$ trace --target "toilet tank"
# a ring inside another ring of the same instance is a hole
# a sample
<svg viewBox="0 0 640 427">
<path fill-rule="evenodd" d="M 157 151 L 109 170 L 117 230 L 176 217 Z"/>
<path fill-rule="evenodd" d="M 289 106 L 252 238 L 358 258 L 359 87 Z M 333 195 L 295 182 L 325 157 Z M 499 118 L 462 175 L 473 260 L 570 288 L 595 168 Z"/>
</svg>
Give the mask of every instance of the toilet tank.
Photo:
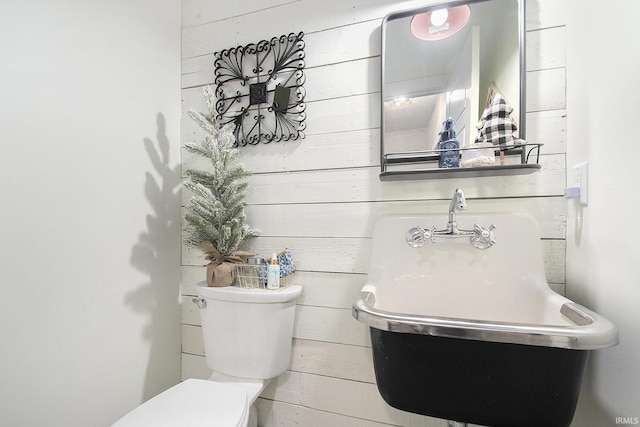
<svg viewBox="0 0 640 427">
<path fill-rule="evenodd" d="M 269 379 L 274 378 L 285 372 L 289 365 L 293 333 L 296 300 L 302 291 L 300 286 L 295 285 L 275 290 L 242 288 L 234 286 L 224 287 L 208 287 L 204 281 L 196 285 L 197 294 L 207 303 L 200 310 L 207 366 L 216 372 L 236 377 L 258 379 Z"/>
</svg>

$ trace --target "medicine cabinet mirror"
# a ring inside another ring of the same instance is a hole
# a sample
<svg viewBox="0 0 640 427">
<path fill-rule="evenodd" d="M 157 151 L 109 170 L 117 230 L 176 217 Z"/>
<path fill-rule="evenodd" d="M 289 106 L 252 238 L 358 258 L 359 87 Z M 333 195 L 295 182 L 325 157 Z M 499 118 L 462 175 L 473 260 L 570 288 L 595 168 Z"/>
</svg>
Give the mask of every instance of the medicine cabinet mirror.
<svg viewBox="0 0 640 427">
<path fill-rule="evenodd" d="M 527 146 L 509 150 L 495 149 L 495 156 L 502 156 L 502 164 L 498 161 L 494 167 L 438 169 L 438 141 L 443 122 L 451 116 L 455 121 L 455 129 L 462 153 L 476 139 L 478 122 L 488 104 L 498 92 L 513 108 L 512 117 L 518 128 L 518 138 L 525 140 L 524 0 L 472 0 L 448 2 L 416 9 L 390 13 L 382 21 L 382 72 L 381 179 L 413 179 L 423 177 L 448 177 L 463 173 L 470 173 L 475 176 L 526 173 L 539 169 L 537 162 L 529 164 Z"/>
</svg>

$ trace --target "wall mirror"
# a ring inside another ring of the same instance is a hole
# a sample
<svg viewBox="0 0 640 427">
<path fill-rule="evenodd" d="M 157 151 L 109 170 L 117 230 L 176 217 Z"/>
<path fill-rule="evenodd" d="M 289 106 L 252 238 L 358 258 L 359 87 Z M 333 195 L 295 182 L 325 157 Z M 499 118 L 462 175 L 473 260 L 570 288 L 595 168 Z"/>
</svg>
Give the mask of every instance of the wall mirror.
<svg viewBox="0 0 640 427">
<path fill-rule="evenodd" d="M 513 108 L 512 117 L 518 128 L 519 138 L 525 139 L 524 0 L 470 0 L 442 3 L 422 8 L 391 13 L 384 18 L 382 25 L 382 67 L 381 180 L 408 175 L 413 179 L 421 172 L 429 171 L 449 176 L 458 170 L 434 171 L 430 165 L 439 155 L 437 144 L 443 121 L 451 116 L 455 121 L 455 129 L 462 151 L 475 140 L 478 130 L 476 126 L 490 99 L 498 92 Z M 521 148 L 515 160 L 502 167 L 480 168 L 475 175 L 510 174 L 509 170 L 522 168 L 526 148 Z M 538 164 L 524 166 L 536 169 L 540 169 Z"/>
</svg>

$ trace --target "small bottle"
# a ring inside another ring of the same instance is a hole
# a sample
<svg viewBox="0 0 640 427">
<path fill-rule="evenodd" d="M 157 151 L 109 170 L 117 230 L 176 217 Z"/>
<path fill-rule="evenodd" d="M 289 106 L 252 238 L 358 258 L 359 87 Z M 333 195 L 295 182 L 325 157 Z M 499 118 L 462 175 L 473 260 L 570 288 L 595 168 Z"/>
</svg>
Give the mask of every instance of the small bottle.
<svg viewBox="0 0 640 427">
<path fill-rule="evenodd" d="M 453 128 L 455 121 L 453 118 L 449 118 L 443 122 L 444 130 L 440 134 L 440 140 L 438 144 L 438 149 L 443 151 L 439 151 L 439 159 L 438 168 L 459 168 L 459 152 L 460 144 L 456 138 L 456 134 Z"/>
<path fill-rule="evenodd" d="M 267 276 L 267 289 L 275 289 L 279 288 L 280 284 L 280 268 L 278 264 L 277 255 L 273 252 L 271 259 L 271 261 L 268 267 Z"/>
</svg>

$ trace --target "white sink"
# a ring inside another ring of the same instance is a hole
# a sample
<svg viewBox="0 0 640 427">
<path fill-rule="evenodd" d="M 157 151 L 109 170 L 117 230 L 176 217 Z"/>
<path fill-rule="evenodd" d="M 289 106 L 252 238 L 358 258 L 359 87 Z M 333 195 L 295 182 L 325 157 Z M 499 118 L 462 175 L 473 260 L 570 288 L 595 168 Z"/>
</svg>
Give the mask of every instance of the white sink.
<svg viewBox="0 0 640 427">
<path fill-rule="evenodd" d="M 353 317 L 371 327 L 374 362 L 379 390 L 387 402 L 400 409 L 462 422 L 496 425 L 569 425 L 574 412 L 584 368 L 589 351 L 617 345 L 618 332 L 613 324 L 601 316 L 552 291 L 546 282 L 539 235 L 535 221 L 526 214 L 458 214 L 456 220 L 457 229 L 473 230 L 476 223 L 485 228 L 494 223 L 495 246 L 480 250 L 471 244 L 469 237 L 433 236 L 437 243 L 427 242 L 423 247 L 415 248 L 407 243 L 406 232 L 419 225 L 426 230 L 446 224 L 447 214 L 439 214 L 382 216 L 375 224 L 372 239 L 372 253 L 367 282 L 353 306 Z"/>
</svg>

